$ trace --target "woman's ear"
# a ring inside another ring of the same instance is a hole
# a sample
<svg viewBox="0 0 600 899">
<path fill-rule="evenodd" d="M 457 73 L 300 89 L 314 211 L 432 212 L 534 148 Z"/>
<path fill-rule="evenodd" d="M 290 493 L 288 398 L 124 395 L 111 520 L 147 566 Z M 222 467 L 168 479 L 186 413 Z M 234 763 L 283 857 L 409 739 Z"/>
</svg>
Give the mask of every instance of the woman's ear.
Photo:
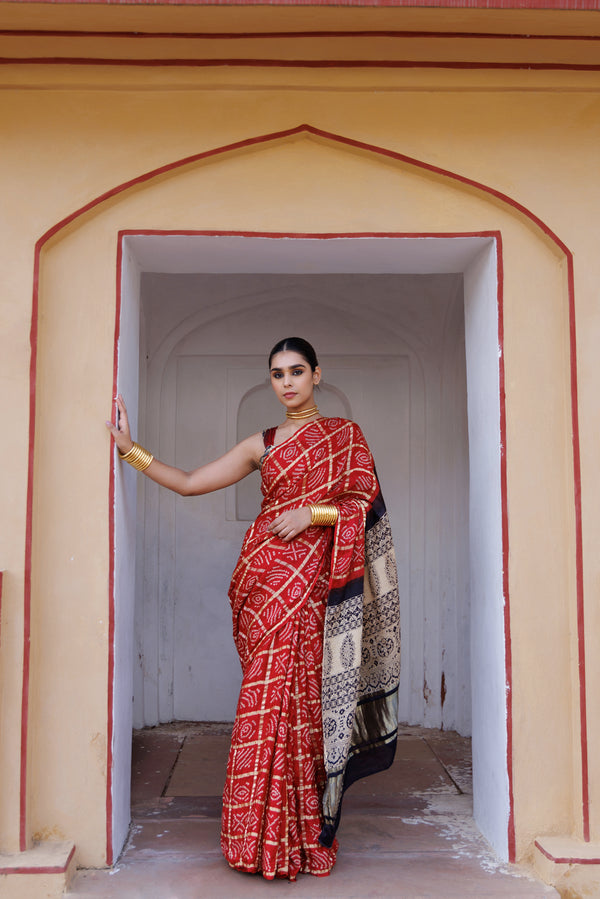
<svg viewBox="0 0 600 899">
<path fill-rule="evenodd" d="M 315 386 L 318 385 L 321 379 L 321 370 L 319 366 L 317 366 L 314 371 L 313 374 L 313 383 Z"/>
</svg>

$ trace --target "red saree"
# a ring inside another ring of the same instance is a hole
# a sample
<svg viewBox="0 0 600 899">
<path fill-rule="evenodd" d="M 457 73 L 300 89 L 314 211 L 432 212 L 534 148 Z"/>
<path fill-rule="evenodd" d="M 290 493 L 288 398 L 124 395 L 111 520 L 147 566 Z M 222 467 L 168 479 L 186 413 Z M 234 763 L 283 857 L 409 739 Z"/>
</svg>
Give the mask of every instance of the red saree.
<svg viewBox="0 0 600 899">
<path fill-rule="evenodd" d="M 329 418 L 306 424 L 287 441 L 270 449 L 262 465 L 263 502 L 260 515 L 247 532 L 229 592 L 232 607 L 234 637 L 244 673 L 232 739 L 223 804 L 221 847 L 230 865 L 238 870 L 294 880 L 298 872 L 327 875 L 334 865 L 337 845 L 335 838 L 343 790 L 355 779 L 392 764 L 396 732 L 395 710 L 399 663 L 399 626 L 397 588 L 389 528 L 370 453 L 360 429 L 348 420 Z M 310 527 L 287 544 L 267 529 L 282 510 L 320 502 L 335 503 L 340 513 L 336 528 Z M 369 567 L 369 545 L 374 564 Z"/>
</svg>

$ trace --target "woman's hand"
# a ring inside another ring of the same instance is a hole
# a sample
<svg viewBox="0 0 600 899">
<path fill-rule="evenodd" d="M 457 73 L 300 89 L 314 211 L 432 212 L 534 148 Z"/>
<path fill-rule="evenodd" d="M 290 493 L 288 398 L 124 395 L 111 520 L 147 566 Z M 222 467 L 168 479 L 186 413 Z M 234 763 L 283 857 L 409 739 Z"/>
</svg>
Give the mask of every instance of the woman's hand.
<svg viewBox="0 0 600 899">
<path fill-rule="evenodd" d="M 301 533 L 311 525 L 311 511 L 309 507 L 302 507 L 297 509 L 288 510 L 281 514 L 271 523 L 270 528 L 271 532 L 286 542 L 290 541 Z"/>
<path fill-rule="evenodd" d="M 121 394 L 116 397 L 117 413 L 117 426 L 106 420 L 106 426 L 110 431 L 120 452 L 125 455 L 131 449 L 133 442 L 130 432 L 126 407 Z"/>
</svg>

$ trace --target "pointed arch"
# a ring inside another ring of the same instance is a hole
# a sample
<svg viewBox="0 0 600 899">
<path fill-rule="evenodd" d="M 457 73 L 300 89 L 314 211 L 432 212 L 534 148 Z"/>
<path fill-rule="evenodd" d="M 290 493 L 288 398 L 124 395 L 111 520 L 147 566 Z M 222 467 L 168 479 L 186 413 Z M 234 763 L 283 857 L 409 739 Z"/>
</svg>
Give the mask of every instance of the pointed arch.
<svg viewBox="0 0 600 899">
<path fill-rule="evenodd" d="M 583 559 L 582 542 L 580 449 L 578 414 L 576 333 L 573 254 L 557 234 L 537 215 L 513 198 L 489 185 L 397 151 L 324 130 L 308 124 L 301 124 L 292 128 L 251 137 L 197 153 L 157 167 L 107 190 L 56 223 L 41 236 L 35 246 L 32 296 L 29 422 L 29 445 L 24 589 L 24 633 L 21 734 L 20 805 L 20 840 L 23 851 L 27 846 L 27 752 L 30 666 L 31 594 L 37 360 L 40 268 L 42 251 L 53 239 L 85 217 L 129 191 L 189 166 L 255 147 L 304 136 L 399 163 L 450 181 L 462 188 L 474 190 L 507 207 L 511 213 L 524 219 L 554 246 L 566 261 L 568 299 L 572 444 L 573 458 L 576 561 L 576 577 L 582 781 L 582 810 L 584 838 L 589 841 L 589 807 L 587 741 L 584 627 Z M 508 521 L 506 511 L 507 474 L 506 469 L 506 424 L 504 400 L 504 361 L 501 353 L 500 366 L 502 456 L 503 528 L 504 546 L 508 547 Z M 347 233 L 297 233 L 241 232 L 226 232 L 231 235 L 325 239 L 333 237 L 383 237 L 392 235 L 379 232 Z M 515 856 L 515 842 L 511 768 L 509 759 L 509 774 L 511 797 L 509 846 L 511 857 Z M 109 685 L 109 720 L 107 801 L 110 802 L 111 739 L 110 708 L 112 697 Z M 107 819 L 107 862 L 112 863 L 111 815 Z M 507 600 L 505 622 L 508 653 L 510 649 L 510 608 Z M 114 609 L 110 609 L 109 648 L 111 653 L 114 634 Z M 511 726 L 511 693 L 509 684 L 508 694 L 509 740 Z M 114 572 L 111 567 L 109 590 L 113 596 Z M 504 590 L 508 601 L 508 572 L 506 568 Z M 110 521 L 110 539 L 114 541 L 114 521 Z M 118 336 L 119 309 L 117 309 L 115 337 Z M 111 491 L 114 491 L 114 474 L 111 472 Z M 116 380 L 116 353 L 113 372 Z M 224 232 L 201 232 L 215 235 Z M 121 261 L 119 256 L 118 269 L 120 273 Z"/>
</svg>

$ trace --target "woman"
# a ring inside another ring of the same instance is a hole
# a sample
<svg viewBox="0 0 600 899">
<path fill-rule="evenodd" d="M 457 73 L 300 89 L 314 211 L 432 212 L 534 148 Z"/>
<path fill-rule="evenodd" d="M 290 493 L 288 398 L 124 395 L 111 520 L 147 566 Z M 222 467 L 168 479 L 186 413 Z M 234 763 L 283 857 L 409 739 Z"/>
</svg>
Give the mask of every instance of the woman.
<svg viewBox="0 0 600 899">
<path fill-rule="evenodd" d="M 301 338 L 286 338 L 274 347 L 268 360 L 272 387 L 286 410 L 286 422 L 244 440 L 219 459 L 188 473 L 161 463 L 131 440 L 124 401 L 118 396 L 118 427 L 107 422 L 122 457 L 156 482 L 183 495 L 204 494 L 235 483 L 255 469 L 261 470 L 263 501 L 260 514 L 246 534 L 230 587 L 234 637 L 244 671 L 233 734 L 224 793 L 221 844 L 228 863 L 238 870 L 294 880 L 298 872 L 327 876 L 335 863 L 342 793 L 354 780 L 390 766 L 396 743 L 400 626 L 396 569 L 390 530 L 371 455 L 360 429 L 349 420 L 321 417 L 313 396 L 322 375 L 313 347 Z"/>
</svg>

